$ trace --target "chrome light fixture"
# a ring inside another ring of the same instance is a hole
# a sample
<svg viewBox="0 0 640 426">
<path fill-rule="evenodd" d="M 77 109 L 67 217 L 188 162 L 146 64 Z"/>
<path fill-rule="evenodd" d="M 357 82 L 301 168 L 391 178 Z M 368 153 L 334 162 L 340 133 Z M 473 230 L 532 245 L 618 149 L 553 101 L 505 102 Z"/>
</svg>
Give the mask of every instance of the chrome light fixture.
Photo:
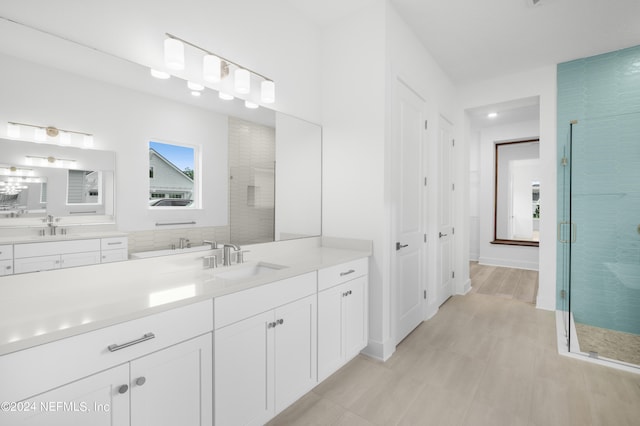
<svg viewBox="0 0 640 426">
<path fill-rule="evenodd" d="M 81 147 L 88 148 L 92 148 L 94 145 L 94 136 L 89 133 L 63 129 L 59 129 L 53 126 L 40 126 L 26 123 L 8 122 L 7 136 L 16 139 L 30 139 L 32 138 L 22 136 L 22 127 L 33 128 L 34 130 L 33 140 L 40 142 L 45 142 L 48 136 L 53 139 L 58 138 L 58 143 L 65 145 L 72 145 L 72 135 L 78 135 L 82 136 L 82 142 Z"/>
<path fill-rule="evenodd" d="M 184 47 L 186 45 L 205 53 L 202 59 L 202 79 L 207 82 L 215 83 L 219 83 L 230 75 L 230 68 L 234 68 L 233 77 L 234 81 L 232 86 L 234 91 L 239 94 L 245 95 L 251 93 L 251 79 L 261 79 L 260 97 L 260 101 L 266 104 L 275 103 L 275 84 L 273 80 L 261 74 L 227 59 L 223 56 L 219 55 L 169 33 L 165 33 L 166 38 L 164 42 L 165 64 L 169 69 L 179 70 L 183 70 L 185 66 Z M 223 99 L 233 99 L 233 96 L 228 93 L 220 92 L 219 96 Z"/>
</svg>

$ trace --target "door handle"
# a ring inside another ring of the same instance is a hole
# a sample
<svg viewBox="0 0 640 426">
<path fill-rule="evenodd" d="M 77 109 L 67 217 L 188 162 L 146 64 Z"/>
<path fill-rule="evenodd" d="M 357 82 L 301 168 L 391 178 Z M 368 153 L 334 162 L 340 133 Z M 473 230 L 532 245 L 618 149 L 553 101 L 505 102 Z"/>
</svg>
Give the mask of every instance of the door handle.
<svg viewBox="0 0 640 426">
<path fill-rule="evenodd" d="M 400 242 L 396 242 L 396 249 L 397 251 L 403 248 L 408 247 L 408 244 L 406 244 L 402 245 Z"/>
<path fill-rule="evenodd" d="M 441 238 L 448 235 L 449 234 L 444 234 L 441 232 L 439 232 L 439 238 Z"/>
</svg>

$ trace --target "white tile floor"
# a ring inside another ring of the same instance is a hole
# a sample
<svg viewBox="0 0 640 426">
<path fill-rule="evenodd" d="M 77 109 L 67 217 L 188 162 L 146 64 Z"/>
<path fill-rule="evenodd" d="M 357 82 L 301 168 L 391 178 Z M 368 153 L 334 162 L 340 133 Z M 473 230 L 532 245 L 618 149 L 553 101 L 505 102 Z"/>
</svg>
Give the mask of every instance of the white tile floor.
<svg viewBox="0 0 640 426">
<path fill-rule="evenodd" d="M 640 425 L 640 375 L 620 371 L 557 355 L 554 313 L 535 309 L 533 305 L 517 300 L 476 293 L 464 296 L 455 296 L 443 305 L 435 317 L 423 323 L 399 345 L 394 355 L 385 363 L 359 356 L 274 419 L 269 425 L 484 425 L 533 426 L 596 425 L 609 426 Z"/>
</svg>

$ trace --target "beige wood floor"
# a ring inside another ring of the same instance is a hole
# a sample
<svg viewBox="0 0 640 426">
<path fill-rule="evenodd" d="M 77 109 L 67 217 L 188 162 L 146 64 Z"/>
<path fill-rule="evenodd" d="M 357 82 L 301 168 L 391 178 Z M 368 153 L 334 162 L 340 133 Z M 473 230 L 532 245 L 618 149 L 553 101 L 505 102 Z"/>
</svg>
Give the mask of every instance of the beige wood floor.
<svg viewBox="0 0 640 426">
<path fill-rule="evenodd" d="M 450 425 L 533 426 L 598 425 L 607 426 L 640 425 L 640 376 L 557 355 L 554 313 L 540 310 L 515 298 L 506 299 L 476 292 L 463 296 L 454 296 L 442 306 L 436 316 L 424 322 L 398 346 L 393 356 L 385 363 L 359 356 L 303 397 L 273 420 L 269 425 Z"/>
</svg>

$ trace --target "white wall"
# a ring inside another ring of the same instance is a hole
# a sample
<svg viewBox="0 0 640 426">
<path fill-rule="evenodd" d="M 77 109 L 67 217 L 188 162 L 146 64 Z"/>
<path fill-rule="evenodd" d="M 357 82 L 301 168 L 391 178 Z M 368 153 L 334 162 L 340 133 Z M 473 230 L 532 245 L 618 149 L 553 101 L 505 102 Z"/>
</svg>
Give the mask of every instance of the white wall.
<svg viewBox="0 0 640 426">
<path fill-rule="evenodd" d="M 322 43 L 323 82 L 322 87 L 323 159 L 323 234 L 373 240 L 374 251 L 370 268 L 370 325 L 368 354 L 381 359 L 387 359 L 395 349 L 393 311 L 393 295 L 394 283 L 390 273 L 390 262 L 393 251 L 392 239 L 390 169 L 392 100 L 394 83 L 400 77 L 429 101 L 428 119 L 434 124 L 428 145 L 433 149 L 439 116 L 454 117 L 457 105 L 455 87 L 386 0 L 376 0 L 356 14 L 324 29 Z M 437 176 L 436 155 L 430 155 L 429 176 Z M 469 262 L 465 251 L 458 259 L 460 264 Z M 431 203 L 429 215 L 433 219 L 436 206 Z M 435 270 L 431 270 L 428 275 L 435 277 Z"/>
<path fill-rule="evenodd" d="M 541 194 L 544 194 L 544 206 L 541 207 L 539 261 L 539 285 L 537 303 L 538 308 L 555 310 L 555 300 L 556 216 L 556 66 L 552 65 L 536 69 L 459 87 L 461 107 L 461 120 L 465 121 L 465 138 L 468 142 L 474 138 L 463 110 L 534 96 L 540 96 L 540 134 Z"/>
<path fill-rule="evenodd" d="M 384 249 L 388 224 L 385 207 L 385 90 L 386 79 L 385 34 L 385 6 L 383 0 L 376 0 L 370 6 L 354 15 L 325 28 L 323 32 L 321 57 L 323 81 L 322 86 L 323 160 L 323 235 L 368 239 L 373 241 L 373 256 L 370 263 L 370 324 L 369 341 L 377 357 L 383 358 L 383 345 L 389 337 L 389 298 L 388 257 Z"/>
</svg>

